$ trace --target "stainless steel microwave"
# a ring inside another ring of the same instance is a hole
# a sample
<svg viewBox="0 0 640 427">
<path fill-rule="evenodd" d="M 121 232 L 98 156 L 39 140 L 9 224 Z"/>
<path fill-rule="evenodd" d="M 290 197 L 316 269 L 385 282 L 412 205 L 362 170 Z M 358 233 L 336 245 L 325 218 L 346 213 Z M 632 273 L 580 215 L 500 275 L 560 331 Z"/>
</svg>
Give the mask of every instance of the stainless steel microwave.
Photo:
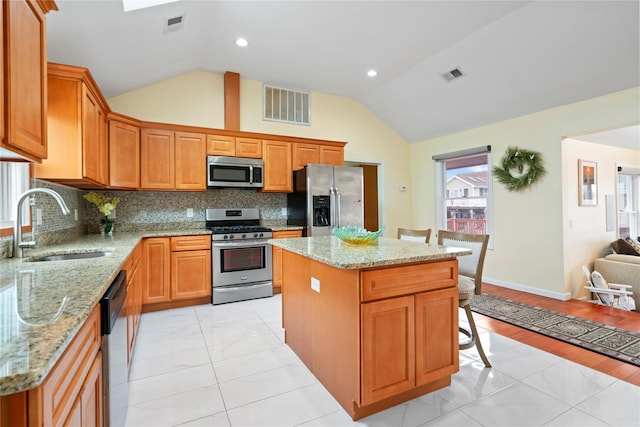
<svg viewBox="0 0 640 427">
<path fill-rule="evenodd" d="M 263 188 L 264 164 L 262 159 L 247 158 L 220 156 L 207 156 L 207 186 L 212 188 L 217 187 Z"/>
</svg>

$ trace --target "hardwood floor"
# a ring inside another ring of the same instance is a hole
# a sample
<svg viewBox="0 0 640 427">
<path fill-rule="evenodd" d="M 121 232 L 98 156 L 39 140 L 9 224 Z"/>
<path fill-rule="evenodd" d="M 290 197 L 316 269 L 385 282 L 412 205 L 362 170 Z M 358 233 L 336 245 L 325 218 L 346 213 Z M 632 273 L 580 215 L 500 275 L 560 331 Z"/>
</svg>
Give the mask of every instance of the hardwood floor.
<svg viewBox="0 0 640 427">
<path fill-rule="evenodd" d="M 583 365 L 636 385 L 640 387 L 640 368 L 594 352 L 533 332 L 479 314 L 474 312 L 474 319 L 478 326 Z M 488 294 L 511 299 L 525 303 L 591 320 L 640 333 L 640 313 L 627 311 L 593 304 L 586 301 L 576 300 L 563 301 L 483 283 L 482 291 Z"/>
</svg>

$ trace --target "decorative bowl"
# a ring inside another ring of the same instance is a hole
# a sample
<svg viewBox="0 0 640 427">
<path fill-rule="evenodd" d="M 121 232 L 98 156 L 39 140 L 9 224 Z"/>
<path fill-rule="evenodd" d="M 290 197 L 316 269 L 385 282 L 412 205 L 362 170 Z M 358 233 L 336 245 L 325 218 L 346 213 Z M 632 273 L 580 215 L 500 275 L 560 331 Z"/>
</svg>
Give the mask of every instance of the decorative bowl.
<svg viewBox="0 0 640 427">
<path fill-rule="evenodd" d="M 345 227 L 341 227 L 333 228 L 332 233 L 344 242 L 354 245 L 366 245 L 375 243 L 384 230 L 384 227 L 375 232 L 371 232 L 363 228 L 355 226 L 347 226 Z"/>
</svg>

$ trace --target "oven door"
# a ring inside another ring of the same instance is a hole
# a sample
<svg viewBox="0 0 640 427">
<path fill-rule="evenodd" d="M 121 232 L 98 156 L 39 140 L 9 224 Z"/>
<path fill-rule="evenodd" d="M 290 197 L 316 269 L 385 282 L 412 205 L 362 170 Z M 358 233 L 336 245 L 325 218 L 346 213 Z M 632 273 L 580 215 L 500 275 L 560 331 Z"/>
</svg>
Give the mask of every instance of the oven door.
<svg viewBox="0 0 640 427">
<path fill-rule="evenodd" d="M 252 283 L 270 281 L 272 280 L 272 250 L 271 245 L 264 240 L 244 240 L 240 241 L 222 242 L 212 241 L 212 279 L 214 288 L 223 286 L 248 284 Z"/>
</svg>

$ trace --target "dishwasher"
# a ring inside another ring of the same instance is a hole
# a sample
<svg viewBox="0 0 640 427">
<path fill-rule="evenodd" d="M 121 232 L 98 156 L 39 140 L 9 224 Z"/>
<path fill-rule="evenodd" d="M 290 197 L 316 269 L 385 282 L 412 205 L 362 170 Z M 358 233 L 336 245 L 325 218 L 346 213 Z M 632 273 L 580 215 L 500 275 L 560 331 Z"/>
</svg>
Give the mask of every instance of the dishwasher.
<svg viewBox="0 0 640 427">
<path fill-rule="evenodd" d="M 103 414 L 104 426 L 120 427 L 125 425 L 128 406 L 128 376 L 127 343 L 127 324 L 125 302 L 127 293 L 126 272 L 121 270 L 100 301 L 101 309 L 101 325 L 103 364 Z"/>
</svg>

